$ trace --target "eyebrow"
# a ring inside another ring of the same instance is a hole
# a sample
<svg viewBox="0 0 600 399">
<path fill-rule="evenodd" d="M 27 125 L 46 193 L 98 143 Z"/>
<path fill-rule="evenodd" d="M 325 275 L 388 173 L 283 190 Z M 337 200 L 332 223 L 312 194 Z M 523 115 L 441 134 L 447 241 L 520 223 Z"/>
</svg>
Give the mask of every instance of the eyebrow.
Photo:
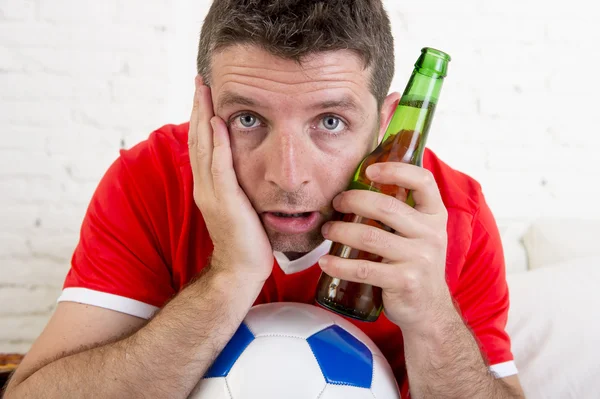
<svg viewBox="0 0 600 399">
<path fill-rule="evenodd" d="M 317 103 L 311 106 L 310 108 L 315 110 L 326 109 L 337 109 L 350 111 L 361 112 L 361 109 L 355 101 L 348 97 L 344 97 L 336 100 L 328 100 Z"/>
<path fill-rule="evenodd" d="M 363 114 L 362 109 L 351 97 L 343 97 L 339 99 L 327 100 L 316 103 L 308 107 L 309 109 L 313 110 L 336 109 L 356 112 Z M 249 107 L 258 108 L 261 106 L 258 102 L 251 98 L 240 95 L 230 91 L 224 91 L 217 101 L 217 106 L 216 110 L 218 114 L 224 108 L 236 105 L 248 106 Z"/>
<path fill-rule="evenodd" d="M 219 98 L 217 104 L 217 112 L 227 107 L 235 105 L 240 105 L 252 107 L 257 107 L 260 105 L 256 101 L 250 98 L 242 96 L 238 94 L 229 91 L 225 91 Z"/>
</svg>

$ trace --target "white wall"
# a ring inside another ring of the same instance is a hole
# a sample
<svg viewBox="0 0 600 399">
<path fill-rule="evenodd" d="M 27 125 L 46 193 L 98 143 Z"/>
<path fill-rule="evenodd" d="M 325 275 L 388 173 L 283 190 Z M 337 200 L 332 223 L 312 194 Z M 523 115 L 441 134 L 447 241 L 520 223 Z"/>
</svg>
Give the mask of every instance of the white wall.
<svg viewBox="0 0 600 399">
<path fill-rule="evenodd" d="M 126 0 L 89 1 L 75 0 L 0 0 L 0 351 L 25 351 L 41 330 L 52 310 L 77 240 L 81 219 L 97 182 L 121 147 L 130 147 L 162 124 L 183 122 L 188 118 L 192 93 L 196 44 L 200 25 L 208 7 L 208 1 Z M 480 180 L 497 218 L 524 221 L 547 215 L 599 218 L 598 193 L 600 174 L 595 146 L 600 145 L 595 120 L 599 54 L 595 47 L 600 31 L 595 25 L 590 1 L 574 0 L 570 3 L 535 0 L 464 0 L 458 3 L 445 0 L 424 0 L 417 2 L 386 1 L 394 27 L 398 70 L 392 89 L 402 91 L 421 47 L 430 46 L 449 52 L 453 58 L 430 136 L 430 147 L 448 163 Z"/>
</svg>

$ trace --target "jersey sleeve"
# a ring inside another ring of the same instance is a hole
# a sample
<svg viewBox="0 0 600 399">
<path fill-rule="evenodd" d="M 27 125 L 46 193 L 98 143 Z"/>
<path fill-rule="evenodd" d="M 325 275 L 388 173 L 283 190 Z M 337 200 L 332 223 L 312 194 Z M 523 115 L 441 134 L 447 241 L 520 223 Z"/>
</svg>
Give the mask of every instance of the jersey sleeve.
<svg viewBox="0 0 600 399">
<path fill-rule="evenodd" d="M 132 176 L 122 155 L 112 164 L 101 180 L 92 198 L 82 222 L 79 241 L 72 257 L 71 266 L 65 280 L 62 293 L 58 301 L 71 301 L 105 308 L 147 319 L 175 293 L 172 286 L 170 270 L 165 261 L 156 231 L 156 221 L 152 219 L 153 211 L 147 207 L 154 201 L 151 197 L 161 198 L 159 187 L 153 192 L 141 192 L 136 181 L 140 179 L 152 179 L 152 169 L 145 165 L 136 165 L 135 170 L 146 170 L 147 176 Z M 144 158 L 140 156 L 137 162 L 144 162 Z"/>
<path fill-rule="evenodd" d="M 517 373 L 511 349 L 510 339 L 505 330 L 509 308 L 509 294 L 505 272 L 505 265 L 502 245 L 497 226 L 491 211 L 482 196 L 479 212 L 474 216 L 471 243 L 466 258 L 464 266 L 459 277 L 458 288 L 455 294 L 455 298 L 462 313 L 463 318 L 473 333 L 492 372 L 500 379 Z"/>
</svg>

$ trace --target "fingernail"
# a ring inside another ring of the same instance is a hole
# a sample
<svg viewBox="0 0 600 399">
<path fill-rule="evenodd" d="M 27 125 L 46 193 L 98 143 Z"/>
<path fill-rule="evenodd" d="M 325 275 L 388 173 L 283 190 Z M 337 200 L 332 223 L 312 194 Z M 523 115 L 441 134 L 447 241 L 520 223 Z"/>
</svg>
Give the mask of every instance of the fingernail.
<svg viewBox="0 0 600 399">
<path fill-rule="evenodd" d="M 325 223 L 322 227 L 322 233 L 324 236 L 327 235 L 328 232 L 330 228 L 330 224 L 329 223 Z"/>
<path fill-rule="evenodd" d="M 216 120 L 213 118 L 211 118 L 210 121 L 211 126 L 213 130 L 216 130 Z"/>
<path fill-rule="evenodd" d="M 321 257 L 318 261 L 319 265 L 322 267 L 326 266 L 327 262 L 327 258 L 323 257 Z"/>
<path fill-rule="evenodd" d="M 341 199 L 342 193 L 339 193 L 333 200 L 333 204 L 334 208 L 338 208 L 341 202 Z"/>
<path fill-rule="evenodd" d="M 380 167 L 376 164 L 374 164 L 367 167 L 366 172 L 368 178 L 373 179 L 379 176 L 380 172 Z"/>
</svg>

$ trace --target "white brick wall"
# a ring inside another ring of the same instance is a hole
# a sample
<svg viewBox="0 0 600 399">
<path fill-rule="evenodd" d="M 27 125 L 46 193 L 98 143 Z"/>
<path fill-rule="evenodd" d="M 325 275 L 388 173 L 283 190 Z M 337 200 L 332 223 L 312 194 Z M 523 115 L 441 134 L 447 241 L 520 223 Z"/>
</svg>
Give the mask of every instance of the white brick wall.
<svg viewBox="0 0 600 399">
<path fill-rule="evenodd" d="M 90 1 L 62 0 L 0 0 L 0 351 L 25 351 L 42 329 L 51 312 L 69 264 L 83 213 L 99 178 L 122 146 L 128 147 L 146 137 L 151 130 L 165 123 L 183 122 L 189 115 L 197 36 L 209 1 L 125 0 Z M 576 0 L 569 2 L 533 0 L 465 0 L 459 3 L 442 0 L 404 1 L 389 0 L 385 2 L 393 20 L 398 70 L 392 89 L 402 91 L 421 46 L 437 47 L 450 53 L 453 59 L 430 137 L 430 146 L 451 165 L 478 178 L 498 219 L 528 220 L 546 215 L 600 217 L 598 202 L 600 171 L 596 156 L 600 141 L 594 117 L 600 56 L 595 48 L 600 35 L 590 1 Z"/>
</svg>

